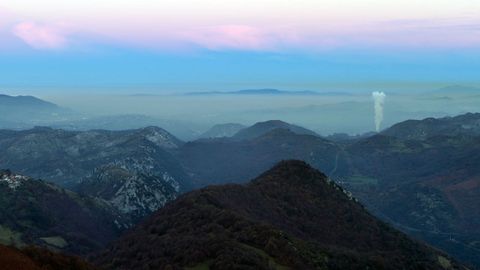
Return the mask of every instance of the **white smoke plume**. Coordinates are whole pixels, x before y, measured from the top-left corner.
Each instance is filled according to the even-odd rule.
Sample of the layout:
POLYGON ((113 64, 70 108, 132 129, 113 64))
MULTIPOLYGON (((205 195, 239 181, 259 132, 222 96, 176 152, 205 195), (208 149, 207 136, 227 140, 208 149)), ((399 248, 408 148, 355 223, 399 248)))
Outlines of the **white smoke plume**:
POLYGON ((383 120, 383 112, 386 95, 384 92, 382 92, 376 91, 372 93, 372 96, 374 100, 375 120, 375 127, 377 132, 381 131, 380 130, 380 127, 383 120))

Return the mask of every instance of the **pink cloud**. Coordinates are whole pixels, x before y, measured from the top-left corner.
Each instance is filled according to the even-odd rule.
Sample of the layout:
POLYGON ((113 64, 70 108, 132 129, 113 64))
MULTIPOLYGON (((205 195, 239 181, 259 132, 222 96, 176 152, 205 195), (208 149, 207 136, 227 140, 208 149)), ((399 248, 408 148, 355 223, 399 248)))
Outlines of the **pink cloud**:
POLYGON ((23 22, 14 26, 13 30, 13 34, 22 40, 27 44, 32 47, 36 49, 59 49, 64 48, 67 44, 67 39, 59 28, 52 26, 39 24, 32 22, 23 22))
POLYGON ((0 31, 4 29, 7 24, 8 24, 11 19, 11 14, 5 10, 2 9, 2 7, 0 7, 0 31))
POLYGON ((223 50, 227 49, 242 50, 255 50, 259 51, 266 50, 275 50, 282 46, 283 44, 295 41, 296 37, 291 31, 271 31, 257 27, 245 25, 219 25, 221 26, 206 27, 184 32, 180 34, 180 39, 213 50, 223 50))

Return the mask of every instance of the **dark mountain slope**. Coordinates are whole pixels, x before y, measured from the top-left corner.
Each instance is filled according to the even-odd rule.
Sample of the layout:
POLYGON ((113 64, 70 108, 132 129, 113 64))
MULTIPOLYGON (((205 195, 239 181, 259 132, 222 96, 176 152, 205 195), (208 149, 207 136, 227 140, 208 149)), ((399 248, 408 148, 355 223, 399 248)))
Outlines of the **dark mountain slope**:
POLYGON ((241 124, 233 123, 228 123, 224 124, 218 124, 212 127, 208 130, 199 136, 199 138, 213 138, 230 137, 234 135, 239 131, 245 128, 245 126, 241 124))
POLYGON ((61 185, 73 185, 91 172, 99 165, 125 162, 128 157, 131 162, 137 162, 139 166, 150 167, 142 162, 152 159, 154 164, 149 164, 163 171, 168 168, 162 168, 162 163, 172 157, 167 151, 176 148, 183 143, 162 129, 154 127, 135 130, 119 131, 94 130, 90 131, 68 131, 43 127, 38 127, 30 130, 13 132, 0 130, 0 165, 36 177, 50 180, 61 185))
POLYGON ((396 124, 381 133, 388 136, 392 136, 404 139, 424 140, 430 137, 446 135, 450 136, 465 135, 480 135, 480 113, 469 113, 453 117, 437 118, 428 118, 421 120, 409 120, 396 124))
POLYGON ((437 246, 441 247, 461 260, 480 266, 480 249, 478 245, 480 238, 480 211, 477 206, 480 201, 480 137, 465 135, 438 135, 421 140, 407 140, 396 137, 377 135, 353 144, 345 149, 349 154, 349 163, 353 173, 349 176, 342 178, 343 185, 352 192, 376 214, 390 221, 405 231, 422 238, 437 246))
POLYGON ((302 127, 291 124, 278 120, 271 120, 263 122, 259 122, 250 127, 241 130, 233 136, 233 139, 238 140, 248 140, 256 138, 261 136, 275 129, 285 129, 297 134, 307 135, 318 136, 314 131, 309 130, 302 127))
POLYGON ((225 139, 219 140, 201 140, 185 144, 180 149, 180 158, 191 171, 194 179, 201 185, 236 182, 242 183, 258 174, 282 159, 297 159, 306 161, 314 167, 325 172, 345 188, 353 193, 374 213, 406 232, 440 247, 461 260, 480 266, 480 210, 477 206, 480 201, 480 137, 475 132, 475 124, 479 117, 475 114, 465 114, 457 117, 399 123, 396 127, 400 130, 392 135, 388 135, 391 130, 372 136, 339 142, 333 142, 318 137, 296 134, 287 130, 277 129, 251 140, 239 141, 225 139), (430 121, 440 122, 438 131, 435 123, 424 133, 415 131, 417 126, 429 125, 430 121), (425 134, 418 137, 414 134, 425 134))
MULTIPOLYGON (((440 199, 449 205, 450 213, 443 222, 432 222, 432 216, 428 217, 429 221, 419 222, 418 217, 415 223, 417 227, 433 230, 447 230, 457 227, 462 230, 478 231, 480 224, 480 213, 470 207, 471 203, 480 199, 480 194, 478 190, 480 175, 480 137, 456 136, 438 136, 422 141, 402 140, 397 138, 378 135, 354 144, 346 150, 350 153, 350 163, 352 167, 357 168, 362 175, 377 179, 376 188, 393 195, 389 190, 404 194, 411 194, 418 197, 422 190, 430 189, 440 193, 440 199)), ((387 207, 389 204, 379 204, 380 207, 387 207)), ((375 198, 367 195, 371 200, 375 198)), ((409 204, 401 204, 405 207, 409 204)), ((377 192, 376 197, 381 194, 377 192)))
POLYGON ((0 265, 2 270, 76 270, 91 270, 98 269, 77 258, 58 254, 47 250, 34 247, 30 247, 20 250, 10 247, 0 245, 0 265))
POLYGON ((69 131, 39 127, 29 130, 13 132, 0 130, 0 167, 8 168, 33 177, 47 180, 68 188, 77 189, 87 195, 98 196, 113 203, 119 210, 125 213, 131 213, 133 217, 139 218, 164 205, 165 201, 175 198, 179 193, 191 188, 189 177, 171 152, 183 144, 183 143, 161 128, 151 127, 136 130, 118 131, 95 130, 89 131, 69 131), (111 191, 108 195, 103 191, 109 188, 108 185, 112 185, 111 191), (134 194, 137 199, 132 201, 127 198, 134 194), (158 189, 159 185, 165 188, 158 189))
POLYGON ((76 189, 81 194, 86 194, 103 199, 109 202, 123 214, 131 217, 134 222, 139 220, 165 205, 169 201, 174 200, 179 193, 179 187, 172 177, 165 173, 162 175, 154 175, 136 174, 121 166, 111 165, 107 165, 95 169, 94 173, 79 184, 76 189))
POLYGON ((192 171, 192 177, 198 185, 203 186, 211 184, 228 183, 241 183, 245 182, 271 167, 279 161, 287 159, 298 159, 306 161, 323 171, 331 172, 335 170, 340 174, 347 165, 343 161, 341 148, 335 144, 320 137, 308 135, 300 135, 285 129, 274 129, 259 137, 250 140, 238 141, 227 139, 220 139, 200 140, 187 143, 179 149, 179 158, 185 166, 192 171))
POLYGON ((0 170, 0 243, 18 246, 29 244, 39 245, 54 249, 80 254, 85 254, 101 248, 114 239, 124 230, 131 225, 129 220, 124 218, 117 210, 105 201, 88 197, 83 197, 49 183, 6 171, 0 170))
POLYGON ((346 192, 322 174, 301 161, 286 161, 279 164, 245 186, 237 185, 215 186, 188 193, 160 210, 144 223, 115 243, 102 254, 96 258, 96 262, 110 269, 292 269, 461 269, 461 267, 441 253, 414 241, 371 216, 346 192))

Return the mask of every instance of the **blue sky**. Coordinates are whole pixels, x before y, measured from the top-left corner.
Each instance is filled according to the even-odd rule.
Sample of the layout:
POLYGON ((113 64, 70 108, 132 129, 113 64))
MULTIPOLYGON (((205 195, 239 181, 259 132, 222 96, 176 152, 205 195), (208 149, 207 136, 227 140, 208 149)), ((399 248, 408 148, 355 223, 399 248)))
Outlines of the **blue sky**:
POLYGON ((1 54, 0 77, 0 86, 14 90, 34 92, 39 91, 99 91, 123 93, 163 93, 220 90, 231 90, 251 88, 275 88, 295 90, 367 90, 373 88, 399 90, 426 90, 452 84, 477 85, 480 66, 480 53, 474 50, 469 51, 441 50, 436 51, 416 50, 395 51, 351 50, 334 50, 311 54, 300 52, 257 52, 239 51, 221 52, 205 50, 184 54, 103 47, 95 52, 26 52, 11 54, 1 54))
POLYGON ((0 91, 16 93, 95 91, 122 93, 165 93, 256 88, 275 88, 293 90, 410 90, 431 89, 453 84, 479 86, 480 64, 480 1, 464 0, 404 0, 400 1, 320 0, 227 0, 220 2, 213 0, 167 0, 157 1, 101 0, 46 0, 42 1, 16 0, 0 4, 0 91))

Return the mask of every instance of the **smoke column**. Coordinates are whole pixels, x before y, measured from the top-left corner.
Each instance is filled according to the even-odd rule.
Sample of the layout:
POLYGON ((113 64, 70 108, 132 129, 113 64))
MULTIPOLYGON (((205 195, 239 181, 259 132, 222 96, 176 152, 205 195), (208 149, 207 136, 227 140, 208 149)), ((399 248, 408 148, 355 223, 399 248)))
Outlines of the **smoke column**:
POLYGON ((374 100, 375 120, 375 127, 377 132, 381 131, 380 130, 380 127, 383 120, 383 112, 384 104, 386 96, 384 92, 380 92, 376 91, 372 93, 372 96, 374 100))

